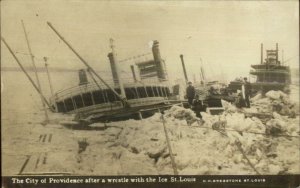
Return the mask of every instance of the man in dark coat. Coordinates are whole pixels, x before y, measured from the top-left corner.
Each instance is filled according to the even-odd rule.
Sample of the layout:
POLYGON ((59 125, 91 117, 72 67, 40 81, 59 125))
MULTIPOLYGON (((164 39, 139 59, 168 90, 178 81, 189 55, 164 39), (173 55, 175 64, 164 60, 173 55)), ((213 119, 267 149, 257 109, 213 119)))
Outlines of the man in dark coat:
POLYGON ((206 105, 203 104, 203 101, 199 100, 199 95, 196 95, 194 101, 193 99, 193 103, 192 110, 195 112, 196 116, 202 119, 202 117, 200 113, 201 112, 205 112, 206 110, 206 105))
POLYGON ((252 88, 250 82, 248 82, 246 76, 244 79, 244 85, 243 83, 244 87, 244 91, 245 101, 246 108, 250 108, 250 100, 251 90, 252 88))
POLYGON ((192 82, 188 82, 188 87, 186 89, 186 96, 188 100, 189 105, 192 106, 193 100, 195 96, 195 89, 193 85, 192 87, 192 82))

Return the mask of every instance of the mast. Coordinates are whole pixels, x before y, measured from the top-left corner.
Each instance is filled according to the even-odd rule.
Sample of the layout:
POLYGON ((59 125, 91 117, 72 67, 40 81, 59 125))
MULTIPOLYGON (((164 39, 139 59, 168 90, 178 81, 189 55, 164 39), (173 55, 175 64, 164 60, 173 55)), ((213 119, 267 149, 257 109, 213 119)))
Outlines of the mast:
POLYGON ((263 43, 261 43, 261 64, 263 64, 263 43))
POLYGON ((284 65, 284 50, 282 50, 282 65, 284 65))
POLYGON ((276 64, 279 64, 278 59, 278 43, 276 43, 276 64))
MULTIPOLYGON (((116 91, 103 80, 89 64, 79 55, 77 51, 75 51, 71 45, 64 39, 52 25, 50 22, 47 22, 48 25, 55 33, 69 48, 81 61, 91 72, 92 73, 99 79, 103 82, 105 86, 109 88, 122 102, 124 107, 129 107, 129 105, 125 97, 124 99, 123 96, 119 95, 116 91)), ((99 88, 100 90, 102 89, 100 88, 99 88)))
POLYGON ((53 85, 52 87, 52 82, 48 68, 47 59, 47 57, 45 57, 43 58, 45 62, 45 66, 47 74, 50 87, 51 95, 54 96, 53 85))
POLYGON ((204 69, 203 70, 203 65, 202 58, 200 58, 201 63, 201 67, 200 68, 203 79, 204 83, 206 79, 204 69))
POLYGON ((5 45, 8 49, 9 51, 12 55, 18 64, 21 69, 27 77, 33 86, 36 90, 41 96, 43 100, 52 111, 53 109, 50 105, 49 103, 40 91, 40 90, 36 84, 35 84, 33 80, 26 71, 24 67, 22 65, 19 60, 14 53, 3 37, 1 37, 1 39, 5 45))
POLYGON ((27 44, 28 49, 31 59, 33 65, 36 78, 37 82, 37 87, 39 88, 40 92, 40 96, 42 103, 45 114, 45 118, 46 118, 45 120, 46 124, 49 120, 47 110, 45 104, 43 100, 42 93, 41 85, 39 79, 36 66, 35 63, 34 57, 32 53, 27 34, 23 20, 21 20, 25 36, 27 44))

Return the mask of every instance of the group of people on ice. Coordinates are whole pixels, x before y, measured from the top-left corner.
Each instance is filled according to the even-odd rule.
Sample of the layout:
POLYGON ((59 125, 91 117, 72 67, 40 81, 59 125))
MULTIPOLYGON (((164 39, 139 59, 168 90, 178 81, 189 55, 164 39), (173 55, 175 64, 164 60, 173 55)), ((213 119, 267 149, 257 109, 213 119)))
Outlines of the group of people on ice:
MULTIPOLYGON (((204 101, 199 99, 199 95, 197 94, 196 93, 195 87, 193 86, 192 82, 188 82, 188 86, 186 89, 186 97, 188 101, 188 103, 191 109, 196 113, 197 117, 201 118, 201 116, 200 112, 206 111, 207 105, 203 102, 204 101)), ((250 108, 250 97, 252 88, 250 82, 249 83, 247 79, 245 76, 243 83, 241 87, 241 91, 237 93, 239 94, 238 95, 235 101, 235 105, 239 108, 245 107, 246 108, 250 108)))

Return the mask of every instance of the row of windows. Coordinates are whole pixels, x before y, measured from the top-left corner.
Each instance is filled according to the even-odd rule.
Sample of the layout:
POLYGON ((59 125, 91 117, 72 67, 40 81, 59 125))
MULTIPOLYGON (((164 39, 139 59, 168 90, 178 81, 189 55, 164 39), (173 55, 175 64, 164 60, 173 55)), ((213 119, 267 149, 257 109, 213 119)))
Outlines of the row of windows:
POLYGON ((257 82, 271 82, 286 83, 290 82, 289 77, 290 76, 282 75, 271 75, 267 74, 265 75, 261 75, 257 77, 257 82))
MULTIPOLYGON (((99 90, 74 96, 72 98, 68 98, 63 101, 57 102, 56 105, 57 103, 58 112, 66 112, 74 110, 80 108, 97 104, 108 103, 117 101, 121 101, 120 100, 112 91, 108 89, 103 89, 105 90, 99 90)), ((128 99, 134 99, 150 97, 166 97, 170 96, 170 93, 169 88, 165 87, 150 87, 146 86, 148 87, 126 88, 125 87, 125 92, 127 100, 128 99)), ((115 89, 116 92, 120 94, 120 89, 115 89)))

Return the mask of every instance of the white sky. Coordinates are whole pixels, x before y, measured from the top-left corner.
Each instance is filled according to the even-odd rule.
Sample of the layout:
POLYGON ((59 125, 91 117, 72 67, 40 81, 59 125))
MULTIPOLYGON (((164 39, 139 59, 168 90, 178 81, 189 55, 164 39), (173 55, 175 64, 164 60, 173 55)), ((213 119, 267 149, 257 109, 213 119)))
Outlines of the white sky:
MULTIPOLYGON (((260 43, 264 43, 264 49, 275 49, 275 43, 279 42, 280 59, 281 61, 281 50, 284 50, 284 57, 292 67, 299 67, 299 6, 298 1, 155 1, 142 2, 138 1, 113 1, 37 0, 23 1, 13 0, 2 0, 1 5, 1 29, 2 35, 14 50, 23 53, 28 53, 25 39, 20 20, 24 20, 33 52, 37 59, 38 66, 43 66, 42 58, 45 56, 49 57, 50 66, 65 68, 80 68, 84 67, 75 56, 58 38, 45 22, 50 21, 54 26, 95 69, 103 71, 110 71, 107 55, 110 51, 109 44, 109 37, 114 38, 119 59, 123 59, 150 51, 149 44, 150 40, 159 40, 161 53, 166 62, 170 79, 184 78, 179 55, 183 53, 185 60, 188 74, 191 81, 194 73, 199 79, 200 57, 203 61, 204 68, 208 77, 216 78, 221 74, 229 80, 233 79, 238 76, 248 76, 250 69, 250 65, 260 63, 260 43)), ((12 67, 17 66, 12 57, 2 43, 1 48, 1 67, 12 67)), ((29 56, 17 54, 24 65, 31 66, 29 56)), ((125 71, 130 72, 130 65, 134 62, 123 62, 121 68, 125 71)))

